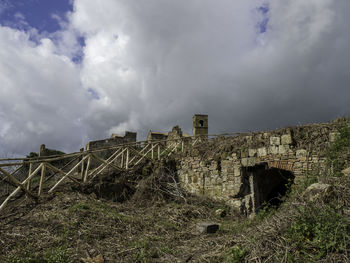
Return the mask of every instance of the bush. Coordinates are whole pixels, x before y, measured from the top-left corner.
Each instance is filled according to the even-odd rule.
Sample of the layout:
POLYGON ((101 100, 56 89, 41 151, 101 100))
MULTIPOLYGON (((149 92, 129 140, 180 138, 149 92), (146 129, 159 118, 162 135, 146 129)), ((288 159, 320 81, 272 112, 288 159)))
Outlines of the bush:
POLYGON ((346 163, 348 158, 347 157, 350 145, 350 128, 349 126, 345 126, 339 130, 339 134, 336 139, 329 148, 328 152, 327 153, 328 164, 333 170, 334 175, 338 175, 339 176, 341 175, 340 171, 345 168, 346 163))
POLYGON ((286 232, 286 238, 292 248, 295 252, 294 255, 300 255, 301 259, 311 261, 319 259, 330 253, 342 253, 349 247, 350 237, 350 223, 348 219, 342 215, 341 210, 334 203, 329 205, 325 205, 321 207, 310 205, 298 209, 299 214, 286 232))

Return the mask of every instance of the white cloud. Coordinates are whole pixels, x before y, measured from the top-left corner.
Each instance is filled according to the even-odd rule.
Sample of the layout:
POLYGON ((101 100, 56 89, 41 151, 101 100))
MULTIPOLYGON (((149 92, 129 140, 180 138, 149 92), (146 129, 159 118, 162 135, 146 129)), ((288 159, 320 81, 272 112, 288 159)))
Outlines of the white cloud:
MULTIPOLYGON (((350 4, 349 0, 276 0, 254 1, 206 0, 151 0, 147 1, 113 0, 75 0, 73 12, 67 14, 68 21, 60 21, 62 30, 50 35, 36 34, 37 44, 30 41, 29 34, 6 28, 0 28, 0 79, 1 85, 0 120, 7 124, 0 127, 0 139, 6 142, 5 149, 12 149, 12 142, 37 148, 44 138, 55 146, 68 140, 66 148, 78 147, 82 138, 96 139, 109 136, 111 132, 121 133, 125 130, 136 130, 144 135, 149 130, 167 130, 178 123, 187 132, 191 132, 191 118, 194 113, 209 113, 211 132, 238 131, 273 128, 307 122, 326 121, 341 115, 350 115, 348 106, 350 75, 350 36, 348 31, 350 4), (265 33, 260 33, 259 25, 265 17, 269 18, 265 33), (270 9, 264 16, 257 8, 263 4, 270 9), (85 46, 81 48, 77 40, 80 35, 85 37, 85 46), (81 64, 71 63, 72 57, 82 56, 81 64), (10 102, 17 97, 12 110, 10 102)), ((34 28, 30 34, 35 35, 34 28)))
POLYGON ((87 101, 80 83, 78 68, 67 57, 56 54, 55 46, 50 39, 42 39, 39 45, 32 42, 28 33, 5 27, 0 27, 0 79, 1 87, 0 106, 1 113, 0 146, 3 153, 6 149, 6 154, 16 154, 31 151, 37 151, 40 144, 46 143, 48 147, 53 147, 64 149, 75 150, 81 143, 81 137, 84 132, 83 125, 75 121, 83 115, 84 107, 87 101))

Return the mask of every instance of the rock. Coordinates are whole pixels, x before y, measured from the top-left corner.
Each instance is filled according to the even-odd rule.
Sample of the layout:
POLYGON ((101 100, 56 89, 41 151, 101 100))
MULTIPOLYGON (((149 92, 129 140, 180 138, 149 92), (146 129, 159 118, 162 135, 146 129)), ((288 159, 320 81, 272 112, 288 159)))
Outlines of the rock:
POLYGON ((350 167, 347 168, 341 171, 345 176, 350 176, 350 167))
POLYGON ((288 145, 292 143, 292 139, 291 134, 285 134, 281 136, 281 141, 282 145, 288 145))
POLYGON ((265 147, 261 147, 263 148, 259 148, 257 149, 258 157, 263 157, 267 155, 267 151, 265 147))
POLYGON ((277 146, 270 146, 269 149, 269 153, 272 154, 276 154, 274 155, 278 154, 279 150, 279 147, 277 146))
POLYGON ((252 157, 248 158, 242 158, 241 161, 242 166, 254 166, 256 163, 256 159, 255 157, 252 157))
POLYGON ((270 137, 270 145, 280 145, 280 137, 270 137))
POLYGON ((239 199, 232 199, 227 202, 230 206, 234 213, 235 212, 239 214, 241 214, 243 209, 242 208, 242 201, 239 199))
POLYGON ((289 147, 288 145, 279 145, 279 149, 278 150, 279 154, 284 154, 288 153, 289 147))
POLYGON ((226 216, 227 214, 226 210, 224 209, 217 209, 215 212, 216 215, 222 218, 226 216))
POLYGON ((249 157, 255 157, 257 153, 257 149, 248 149, 249 157))
POLYGON ((81 260, 85 263, 104 263, 104 259, 103 259, 102 255, 98 255, 98 256, 91 258, 90 257, 86 258, 81 258, 81 260))
POLYGON ((307 155, 307 151, 304 149, 299 149, 301 150, 297 150, 296 153, 296 158, 299 159, 303 157, 306 157, 307 155))
POLYGON ((338 132, 333 132, 329 134, 329 138, 330 142, 334 142, 336 140, 340 133, 338 132))
POLYGON ((219 224, 210 222, 201 222, 203 223, 198 223, 196 227, 198 232, 202 234, 208 234, 215 233, 217 232, 219 228, 219 224))
POLYGON ((311 202, 319 199, 323 199, 329 196, 330 196, 332 189, 331 185, 327 184, 319 183, 315 183, 311 185, 303 192, 302 196, 307 200, 311 202))

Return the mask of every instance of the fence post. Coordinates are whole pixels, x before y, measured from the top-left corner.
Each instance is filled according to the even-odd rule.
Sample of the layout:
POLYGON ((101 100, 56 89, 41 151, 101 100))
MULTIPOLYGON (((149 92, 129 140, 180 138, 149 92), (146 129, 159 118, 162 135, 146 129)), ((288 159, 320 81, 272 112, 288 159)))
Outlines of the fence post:
POLYGON ((151 158, 154 159, 154 150, 153 146, 154 146, 152 142, 151 147, 151 158))
MULTIPOLYGON (((33 163, 29 163, 29 168, 28 177, 31 175, 33 167, 33 163)), ((30 190, 30 184, 31 180, 29 179, 27 183, 27 190, 30 190)))
POLYGON ((83 182, 85 183, 87 180, 88 173, 91 160, 91 156, 89 155, 86 167, 84 178, 83 182))
POLYGON ((158 143, 158 148, 157 146, 158 150, 158 160, 160 160, 160 143, 158 143))
POLYGON ((128 170, 129 166, 129 149, 127 146, 126 157, 126 170, 128 170))
POLYGON ((43 184, 43 179, 44 181, 46 166, 44 162, 41 170, 41 175, 39 185, 38 196, 40 196, 42 192, 43 184))
MULTIPOLYGON (((81 179, 83 182, 84 178, 84 162, 86 161, 82 161, 81 166, 81 179)), ((81 147, 80 152, 84 152, 84 148, 82 148, 81 147)), ((84 156, 84 155, 83 153, 81 156, 82 160, 84 156)))

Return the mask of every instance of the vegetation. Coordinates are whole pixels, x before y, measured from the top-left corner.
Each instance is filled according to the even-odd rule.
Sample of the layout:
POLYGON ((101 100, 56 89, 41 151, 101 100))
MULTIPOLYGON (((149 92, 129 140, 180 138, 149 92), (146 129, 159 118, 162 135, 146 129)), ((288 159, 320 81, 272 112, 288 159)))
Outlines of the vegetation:
POLYGON ((350 242, 350 177, 340 172, 345 168, 349 167, 350 129, 347 125, 339 129, 339 134, 327 152, 328 172, 323 174, 309 173, 296 185, 291 185, 279 208, 267 205, 252 219, 238 218, 231 209, 223 203, 204 198, 192 196, 182 191, 176 183, 175 176, 171 171, 164 168, 176 165, 163 162, 159 167, 144 166, 140 175, 129 177, 123 183, 131 189, 122 202, 114 202, 97 197, 93 190, 83 193, 73 191, 68 187, 62 190, 65 194, 59 192, 34 206, 20 206, 9 212, 11 216, 1 218, 0 233, 0 262, 26 263, 33 262, 51 263, 80 262, 82 258, 91 258, 101 255, 109 262, 225 262, 229 263, 252 262, 349 262, 350 242), (320 196, 314 200, 308 200, 304 193, 309 186, 318 182, 330 185, 332 190, 328 195, 320 196), (220 224, 219 232, 211 235, 201 235, 196 232, 196 223, 214 221, 220 224), (219 209, 227 211, 226 217, 221 217, 215 212, 219 209))
POLYGON ((306 175, 298 185, 292 187, 282 206, 278 208, 268 207, 261 211, 254 219, 239 226, 240 231, 235 231, 238 236, 233 238, 234 246, 230 251, 226 251, 226 256, 224 262, 252 262, 256 261, 267 262, 349 262, 348 254, 350 250, 350 178, 340 172, 349 165, 348 158, 350 147, 350 128, 346 126, 339 130, 339 134, 327 152, 328 173, 319 175, 313 173, 306 175), (332 192, 330 196, 322 196, 313 201, 306 200, 303 193, 307 187, 316 182, 326 183, 332 186, 332 192))

